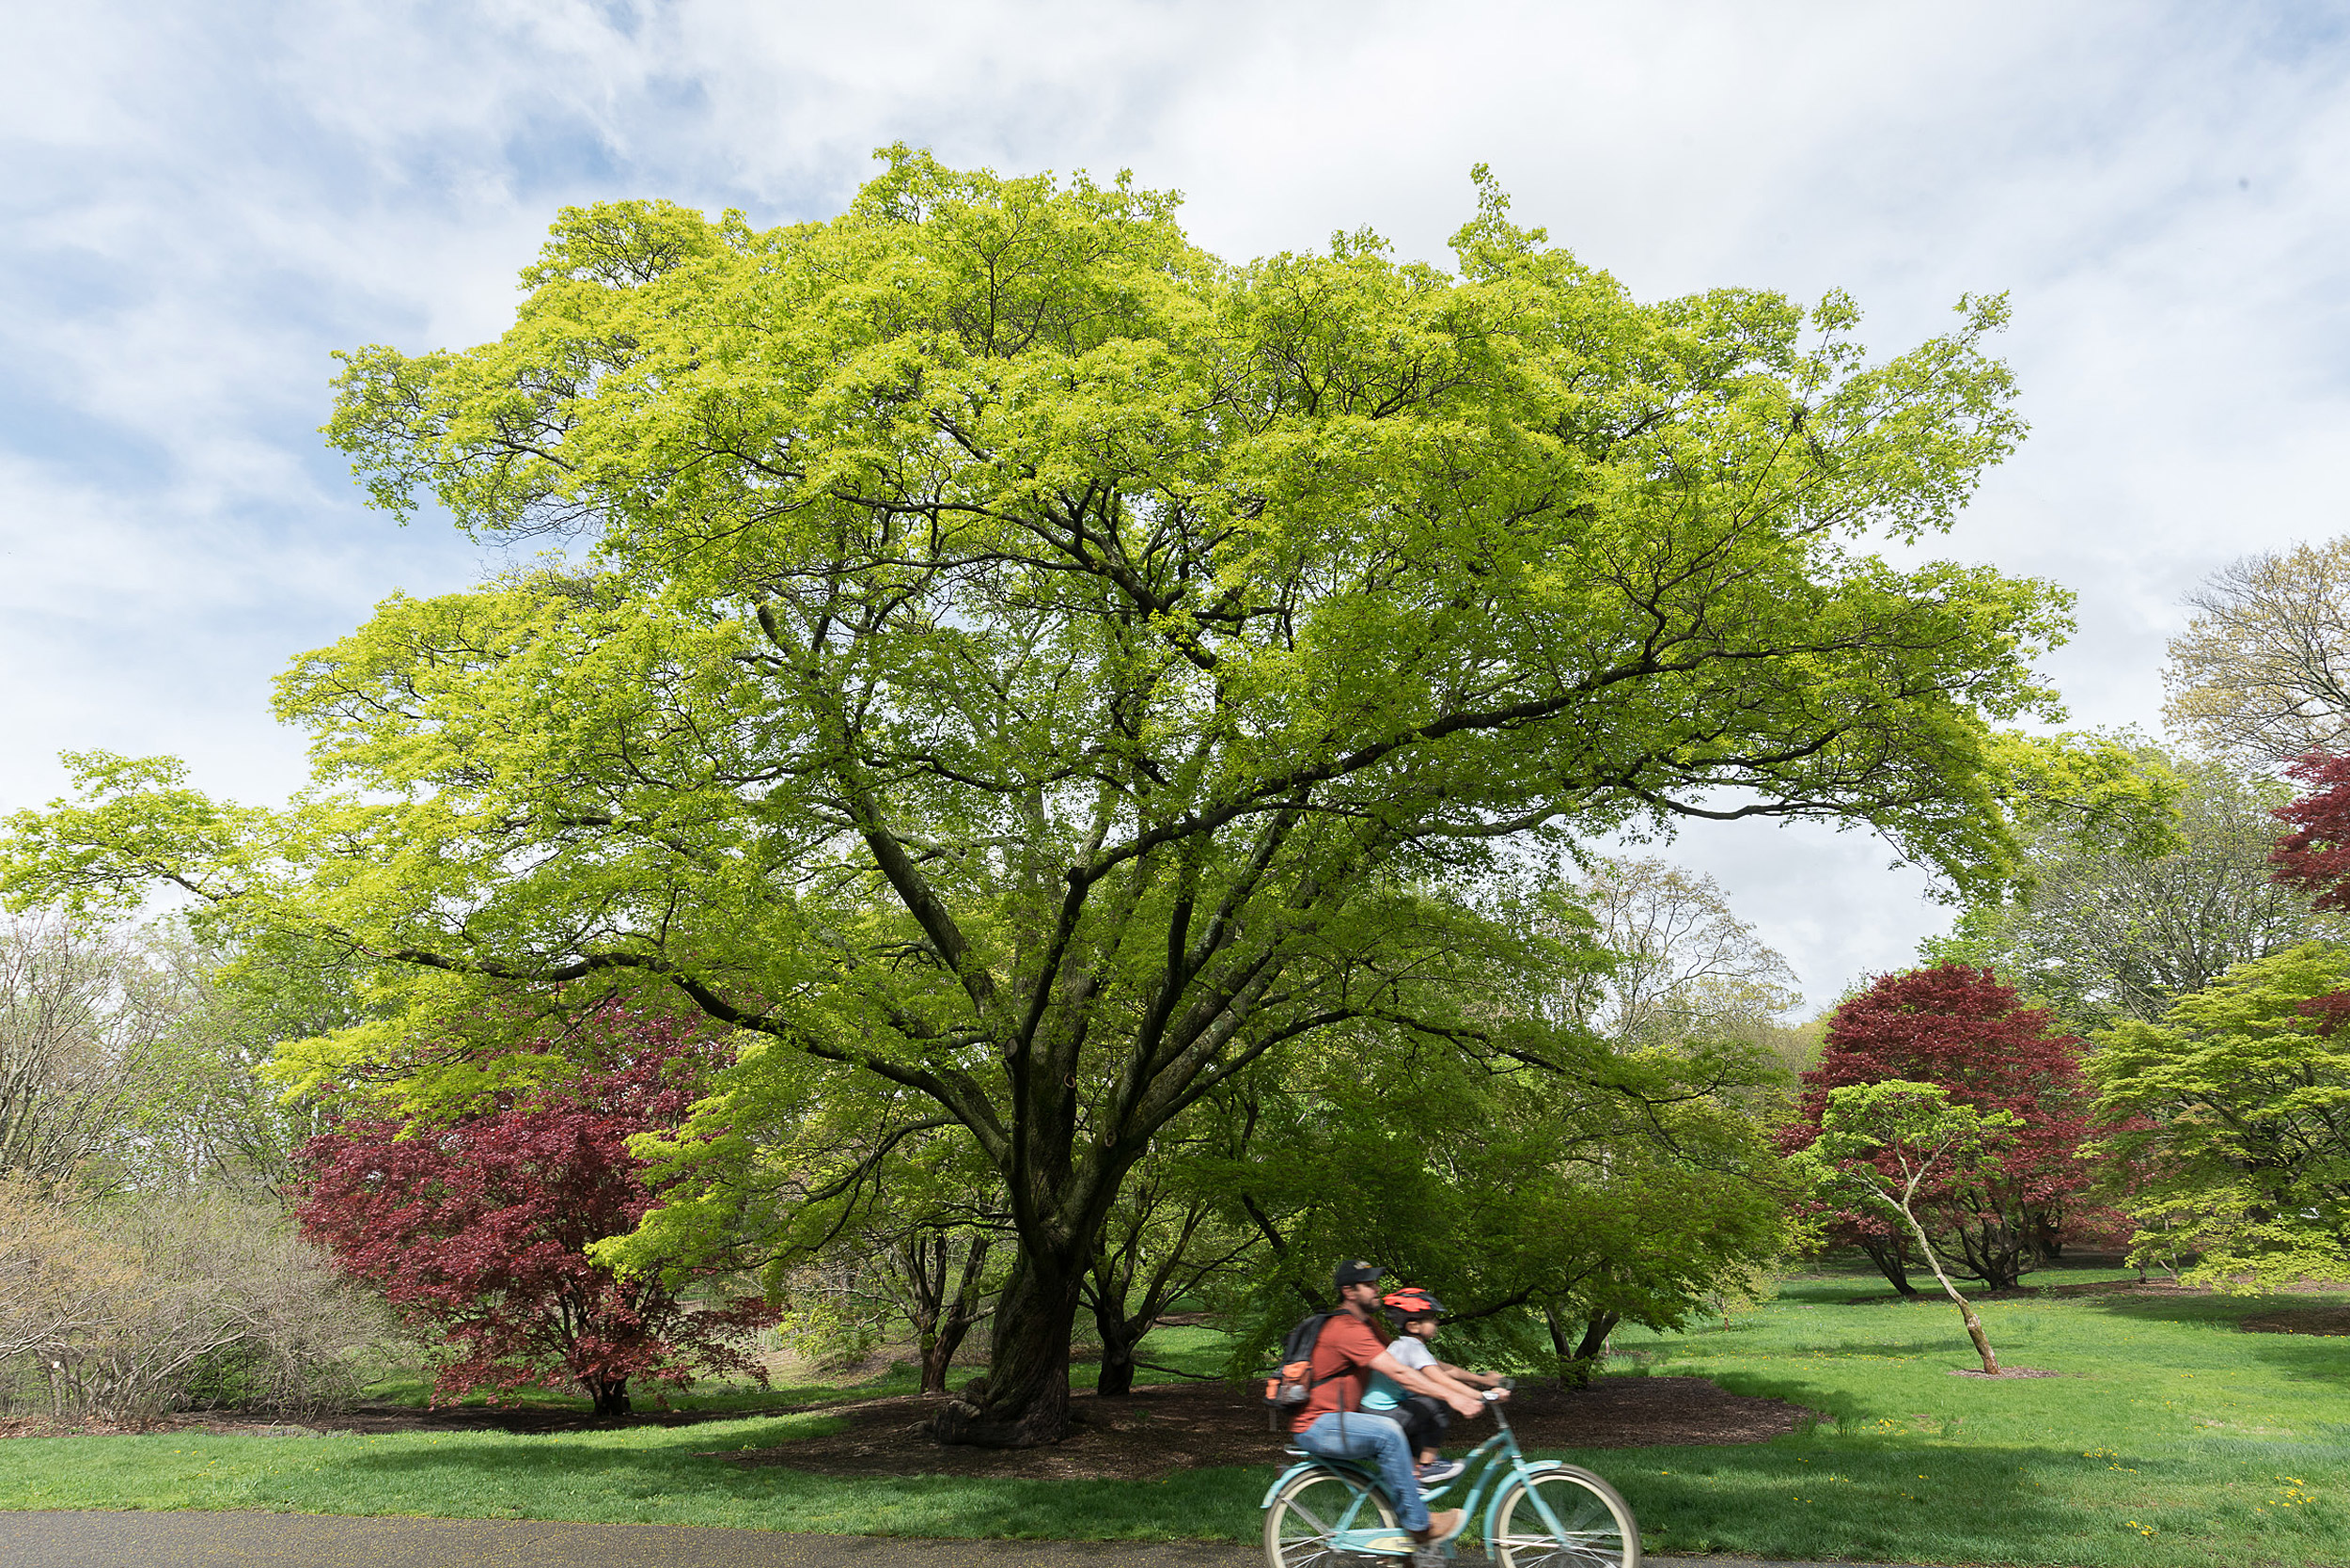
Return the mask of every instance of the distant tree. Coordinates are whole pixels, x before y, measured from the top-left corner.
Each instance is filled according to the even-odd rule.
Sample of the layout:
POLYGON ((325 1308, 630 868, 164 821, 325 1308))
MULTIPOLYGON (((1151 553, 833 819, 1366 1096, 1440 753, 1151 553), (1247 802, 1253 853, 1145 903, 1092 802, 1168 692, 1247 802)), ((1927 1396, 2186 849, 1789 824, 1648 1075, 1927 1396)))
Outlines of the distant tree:
POLYGON ((360 975, 341 953, 316 944, 266 939, 226 949, 197 938, 183 928, 149 932, 149 949, 172 978, 180 1006, 161 1042, 161 1081, 143 1115, 140 1134, 150 1175, 157 1180, 216 1188, 288 1210, 297 1152, 326 1126, 320 1097, 276 1080, 274 1066, 281 1045, 356 1026, 366 1017, 360 975))
POLYGON ((446 1119, 355 1116, 304 1148, 305 1195, 297 1215, 306 1233, 331 1249, 345 1270, 373 1285, 414 1324, 442 1332, 457 1353, 439 1370, 437 1394, 569 1381, 587 1390, 599 1416, 626 1412, 633 1379, 685 1383, 697 1370, 743 1372, 764 1381, 764 1370, 737 1348, 739 1337, 772 1315, 756 1297, 715 1308, 690 1304, 681 1271, 623 1274, 586 1255, 590 1243, 629 1232, 658 1200, 627 1145, 631 1137, 679 1123, 710 1063, 710 1047, 676 1023, 605 1010, 598 1019, 604 1060, 551 1075, 534 1087, 493 1089, 481 1105, 446 1119))
POLYGON ((2314 909, 2309 894, 2272 879, 2270 857, 2279 831, 2275 811, 2291 794, 2282 782, 2218 760, 2187 760, 2140 742, 2131 745, 2139 768, 2172 790, 2170 842, 2148 847, 2073 821, 2044 821, 2025 833, 2023 873, 2012 897, 1969 907, 1950 935, 1924 944, 1928 960, 1993 968, 2028 998, 2049 1007, 2072 1032, 2090 1034, 2127 1018, 2156 1021, 2179 997, 2201 989, 2230 966, 2345 930, 2345 921, 2314 909))
POLYGON ((1933 1191, 1964 1194, 1972 1189, 1996 1187, 2005 1180, 2000 1149, 2020 1131, 2016 1117, 2005 1110, 1983 1111, 1953 1098, 1939 1085, 1895 1080, 1838 1086, 1825 1096, 1818 1135, 1797 1159, 1830 1202, 1869 1207, 1904 1229, 1955 1306, 1987 1374, 1998 1375, 2001 1368, 1975 1310, 1949 1278, 1932 1243, 1923 1211, 1933 1191))
POLYGON ((16 1174, 47 1188, 70 1183, 88 1191, 111 1190, 133 1183, 146 1160, 146 1127, 170 1077, 166 1042, 185 1008, 185 997, 144 934, 43 913, 0 923, 0 1175, 16 1174))
POLYGON ((2186 602, 2197 611, 2187 629, 2170 643, 2166 717, 2172 728, 2196 744, 2257 766, 2284 766, 2314 750, 2340 748, 2350 710, 2350 535, 2315 545, 2299 543, 2287 552, 2248 555, 2212 575, 2186 602))
POLYGON ((1236 1309, 1235 1368, 1246 1371, 1308 1302, 1326 1302, 1331 1265, 1342 1255, 1375 1258, 1402 1279, 1431 1286, 1451 1309, 1450 1341, 1500 1360, 1580 1381, 1619 1323, 1668 1330, 1686 1323, 1726 1281, 1744 1279, 1788 1249, 1790 1190, 1768 1136, 1743 1106, 1757 1078, 1777 1076, 1776 1063, 1748 1046, 1684 1046, 1613 1054, 1578 1081, 1500 1059, 1480 1064, 1374 1050, 1321 1049, 1247 1086, 1256 1136, 1222 1174, 1228 1200, 1261 1230, 1267 1251, 1236 1309))
POLYGON ((1800 999, 1795 977, 1783 956, 1760 940, 1752 926, 1736 918, 1717 882, 1658 858, 1623 858, 1602 861, 1574 894, 1596 924, 1590 937, 1614 957, 1613 968, 1584 982, 1580 1021, 1621 1048, 1718 1034, 1727 1027, 1757 1033, 1800 999))
POLYGON ((2235 967, 2208 989, 2181 998, 2158 1025, 2128 1020, 2102 1037, 2086 1068, 2099 1092, 2098 1112, 2117 1124, 2096 1145, 2102 1154, 2135 1168, 2134 1186, 2123 1201, 2138 1225, 2134 1255, 2169 1267, 2194 1254, 2183 1277, 2193 1281, 2275 1286, 2308 1279, 2350 1281, 2350 951, 2332 944, 2309 944, 2235 967))
MULTIPOLYGON (((1781 1136, 1792 1151, 1816 1142, 1836 1090, 1851 1086, 1902 1081, 1936 1084, 1957 1104, 2013 1117, 2016 1127, 1995 1159, 1970 1170, 1965 1182, 1929 1182, 1913 1196, 1934 1229, 1990 1289, 2009 1288, 2060 1244, 2069 1208, 2090 1183, 2090 1172, 2074 1157, 2088 1131, 2087 1101, 2075 1038, 2054 1034, 2046 1010, 2020 1006, 2015 992, 1984 970, 1947 964, 1881 979, 1836 1009, 1818 1067, 1805 1074, 1797 1121, 1781 1136)), ((1871 1203, 1835 1212, 1836 1234, 1865 1248, 1898 1290, 1909 1294, 1904 1257, 1915 1227, 1892 1222, 1882 1205, 1871 1203)))
POLYGON ((1114 1398, 1131 1393, 1142 1341, 1178 1301, 1218 1286, 1262 1244, 1205 1176, 1199 1155, 1222 1142, 1212 1106, 1164 1133, 1152 1155, 1139 1167, 1111 1215, 1088 1278, 1084 1299, 1092 1313, 1103 1351, 1096 1392, 1114 1398))

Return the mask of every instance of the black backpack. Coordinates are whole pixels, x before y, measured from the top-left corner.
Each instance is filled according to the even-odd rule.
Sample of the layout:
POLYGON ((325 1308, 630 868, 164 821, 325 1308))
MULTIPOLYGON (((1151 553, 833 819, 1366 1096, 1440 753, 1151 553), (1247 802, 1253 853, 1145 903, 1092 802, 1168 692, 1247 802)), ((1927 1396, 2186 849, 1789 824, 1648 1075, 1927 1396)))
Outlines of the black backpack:
POLYGON ((1312 1356, 1324 1325, 1339 1310, 1334 1309, 1309 1314, 1290 1330, 1283 1341, 1277 1370, 1265 1383, 1269 1427, 1277 1428, 1279 1419, 1292 1413, 1308 1402, 1315 1380, 1311 1372, 1312 1356))

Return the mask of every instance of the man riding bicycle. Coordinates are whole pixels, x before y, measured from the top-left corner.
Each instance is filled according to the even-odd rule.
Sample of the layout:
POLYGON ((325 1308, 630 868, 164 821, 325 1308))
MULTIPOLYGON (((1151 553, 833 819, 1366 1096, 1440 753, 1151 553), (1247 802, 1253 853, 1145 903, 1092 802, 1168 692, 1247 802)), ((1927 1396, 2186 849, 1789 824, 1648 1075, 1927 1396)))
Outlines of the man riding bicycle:
POLYGON ((1378 1471, 1382 1487, 1395 1501, 1400 1523, 1418 1544, 1447 1541, 1460 1529, 1464 1513, 1457 1508, 1432 1516, 1421 1498, 1413 1449, 1402 1424, 1391 1416, 1363 1410, 1362 1399, 1375 1372, 1401 1388, 1438 1400, 1464 1417, 1472 1419, 1481 1409, 1480 1401, 1459 1385, 1399 1362, 1371 1326, 1381 1300, 1377 1282, 1384 1272, 1365 1261, 1340 1263, 1334 1278, 1340 1308, 1323 1325, 1311 1354, 1309 1396, 1291 1425, 1295 1445, 1319 1458, 1367 1461, 1378 1471))

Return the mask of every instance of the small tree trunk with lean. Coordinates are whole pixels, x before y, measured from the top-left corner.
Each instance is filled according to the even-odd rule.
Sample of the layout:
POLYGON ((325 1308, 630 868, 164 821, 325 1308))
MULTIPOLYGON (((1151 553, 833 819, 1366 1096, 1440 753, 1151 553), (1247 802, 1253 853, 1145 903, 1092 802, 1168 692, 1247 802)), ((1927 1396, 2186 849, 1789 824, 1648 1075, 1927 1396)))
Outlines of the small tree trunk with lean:
POLYGON ((1825 1186, 1867 1194, 1873 1207, 1900 1219, 1945 1293, 1956 1306, 1986 1375, 1999 1375, 1999 1364, 1976 1312, 1950 1278, 1917 1212, 1920 1190, 1936 1168, 1963 1178, 1993 1138, 2008 1137, 2019 1121, 2009 1111, 1985 1115, 1970 1105, 1953 1103, 1941 1087, 1904 1079, 1835 1088, 1823 1113, 1820 1136, 1803 1156, 1825 1186), (1899 1176, 1874 1163, 1888 1155, 1899 1176))
POLYGON ((1920 1254, 1948 1295, 1959 1309, 1964 1325, 1981 1359, 1985 1375, 1998 1375, 2000 1370, 1996 1354, 1971 1305, 1955 1287, 1940 1263, 1924 1229, 1910 1209, 1917 1184, 1912 1180, 1901 1203, 1902 1212, 1919 1248, 1920 1254))

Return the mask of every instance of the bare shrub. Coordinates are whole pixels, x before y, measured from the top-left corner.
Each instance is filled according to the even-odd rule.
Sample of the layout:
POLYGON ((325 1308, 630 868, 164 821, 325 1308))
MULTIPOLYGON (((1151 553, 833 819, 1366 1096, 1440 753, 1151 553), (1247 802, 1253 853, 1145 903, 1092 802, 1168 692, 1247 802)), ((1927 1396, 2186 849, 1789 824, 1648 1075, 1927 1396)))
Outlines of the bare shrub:
POLYGON ((15 1356, 35 1388, 45 1387, 51 1417, 144 1427, 165 1411, 192 1403, 229 1403, 282 1415, 305 1416, 346 1402, 356 1390, 363 1356, 388 1330, 382 1309, 339 1277, 322 1252, 297 1237, 275 1213, 215 1194, 177 1195, 79 1208, 40 1193, 29 1180, 0 1181, 0 1352, 15 1356))

